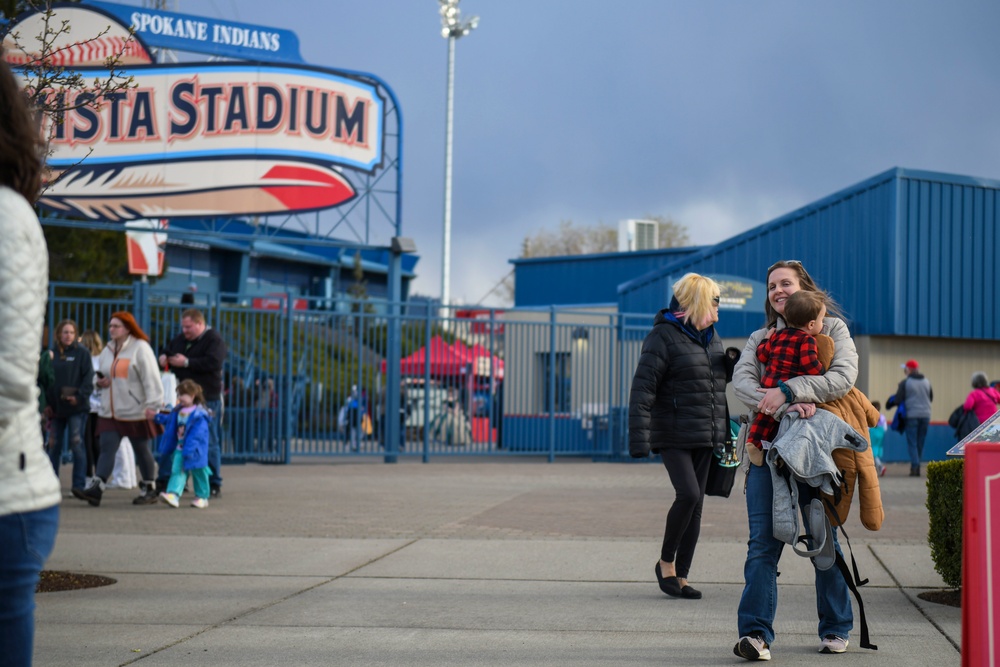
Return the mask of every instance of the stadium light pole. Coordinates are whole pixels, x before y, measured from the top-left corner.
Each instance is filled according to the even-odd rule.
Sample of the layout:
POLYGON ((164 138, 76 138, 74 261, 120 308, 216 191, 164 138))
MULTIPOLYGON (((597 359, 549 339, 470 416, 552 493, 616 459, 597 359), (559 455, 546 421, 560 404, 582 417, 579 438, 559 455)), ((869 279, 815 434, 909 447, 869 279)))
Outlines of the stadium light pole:
POLYGON ((441 298, 442 306, 447 307, 450 302, 450 267, 451 233, 452 177, 454 70, 456 40, 467 35, 478 26, 479 16, 474 16, 463 22, 460 18, 459 0, 439 0, 439 11, 442 21, 441 35, 448 40, 448 56, 446 112, 444 219, 442 254, 442 279, 441 298))

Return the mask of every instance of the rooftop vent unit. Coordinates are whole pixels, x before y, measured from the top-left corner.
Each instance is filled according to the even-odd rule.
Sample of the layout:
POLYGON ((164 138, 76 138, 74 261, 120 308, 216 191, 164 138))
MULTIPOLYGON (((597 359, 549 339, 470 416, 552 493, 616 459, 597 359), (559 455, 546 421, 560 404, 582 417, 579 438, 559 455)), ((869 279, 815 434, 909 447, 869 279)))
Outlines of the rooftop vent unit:
POLYGON ((641 250, 652 250, 658 248, 658 225, 656 221, 630 219, 619 222, 618 243, 618 251, 627 252, 641 250))

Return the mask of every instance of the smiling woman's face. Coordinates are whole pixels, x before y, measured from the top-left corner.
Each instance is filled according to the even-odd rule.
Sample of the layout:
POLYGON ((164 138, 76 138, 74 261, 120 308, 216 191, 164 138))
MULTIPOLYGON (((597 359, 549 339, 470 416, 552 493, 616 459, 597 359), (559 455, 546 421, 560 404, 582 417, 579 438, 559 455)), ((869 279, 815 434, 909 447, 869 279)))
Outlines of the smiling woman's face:
POLYGON ((785 307, 785 302, 790 295, 800 290, 800 283, 799 278, 795 271, 789 268, 778 268, 769 273, 767 287, 768 295, 768 299, 774 311, 783 316, 785 307))

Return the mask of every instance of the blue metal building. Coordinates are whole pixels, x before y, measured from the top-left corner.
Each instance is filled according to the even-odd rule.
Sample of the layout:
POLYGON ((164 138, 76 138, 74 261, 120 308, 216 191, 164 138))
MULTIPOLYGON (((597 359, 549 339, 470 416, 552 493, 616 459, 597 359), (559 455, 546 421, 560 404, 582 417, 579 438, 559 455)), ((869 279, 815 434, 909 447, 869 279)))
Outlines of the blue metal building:
POLYGON ((687 247, 629 252, 607 253, 588 255, 513 259, 509 262, 515 266, 515 307, 525 307, 609 304, 613 305, 618 302, 618 285, 633 278, 695 254, 703 248, 693 246, 687 247))
MULTIPOLYGON (((932 337, 993 340, 1000 338, 1000 309, 994 308, 999 295, 993 262, 1000 252, 1000 181, 894 168, 758 227, 632 280, 619 286, 619 309, 623 312, 652 312, 666 304, 672 282, 687 272, 735 275, 763 283, 766 267, 778 259, 800 259, 816 281, 843 306, 855 335, 932 337)), ((760 313, 747 312, 719 324, 726 336, 759 327, 760 313)))
MULTIPOLYGON (((993 260, 1000 255, 1000 180, 894 168, 710 247, 691 248, 685 253, 630 257, 631 253, 515 261, 517 306, 607 304, 612 282, 617 280, 617 312, 646 318, 669 303, 672 283, 689 271, 710 275, 723 285, 723 306, 717 328, 730 344, 739 344, 764 323, 765 269, 779 259, 799 259, 820 286, 841 305, 861 355, 857 387, 883 404, 903 377, 899 365, 913 357, 934 386, 932 428, 924 459, 940 458, 954 441, 946 421, 953 408, 967 397, 972 372, 984 371, 992 381, 1000 377, 1000 293, 993 260), (621 279, 627 271, 647 262, 659 263, 654 269, 621 279)), ((905 442, 892 432, 886 442, 888 460, 904 460, 905 442)))
MULTIPOLYGON (((200 220, 177 219, 171 222, 172 233, 167 242, 166 251, 167 272, 155 282, 157 287, 181 292, 191 283, 197 284, 199 291, 210 293, 220 292, 254 296, 282 293, 295 297, 320 297, 334 301, 350 297, 349 288, 356 282, 355 273, 360 268, 366 284, 366 293, 376 307, 388 299, 388 279, 389 251, 382 248, 356 249, 344 246, 316 245, 308 234, 281 229, 274 234, 281 239, 261 238, 253 224, 239 220, 231 221, 227 227, 230 239, 203 232, 200 220)), ((406 301, 419 256, 405 253, 402 258, 402 296, 406 301)))

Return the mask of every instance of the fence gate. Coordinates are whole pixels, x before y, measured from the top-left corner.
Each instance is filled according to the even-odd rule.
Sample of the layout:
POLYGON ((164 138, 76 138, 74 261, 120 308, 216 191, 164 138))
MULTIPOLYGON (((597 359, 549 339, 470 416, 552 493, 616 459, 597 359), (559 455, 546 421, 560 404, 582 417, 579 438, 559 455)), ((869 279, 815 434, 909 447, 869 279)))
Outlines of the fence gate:
POLYGON ((181 303, 181 294, 156 290, 139 281, 131 286, 54 283, 49 287, 49 345, 57 322, 74 319, 80 331, 95 330, 106 340, 107 324, 113 311, 131 311, 150 338, 155 352, 180 332, 182 312, 196 306, 229 345, 224 367, 223 457, 226 462, 286 463, 293 457, 382 457, 389 462, 401 457, 492 456, 586 456, 598 460, 627 460, 627 401, 631 378, 650 317, 591 311, 537 310, 480 311, 476 320, 450 310, 445 317, 398 315, 402 340, 400 398, 400 414, 386 416, 385 359, 390 317, 365 301, 259 299, 235 294, 197 294, 195 304, 181 303), (400 442, 386 444, 387 418, 400 420, 400 442))

